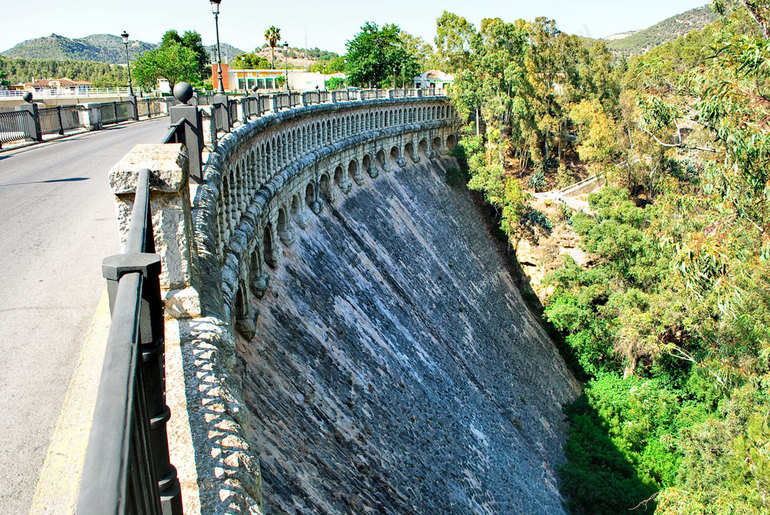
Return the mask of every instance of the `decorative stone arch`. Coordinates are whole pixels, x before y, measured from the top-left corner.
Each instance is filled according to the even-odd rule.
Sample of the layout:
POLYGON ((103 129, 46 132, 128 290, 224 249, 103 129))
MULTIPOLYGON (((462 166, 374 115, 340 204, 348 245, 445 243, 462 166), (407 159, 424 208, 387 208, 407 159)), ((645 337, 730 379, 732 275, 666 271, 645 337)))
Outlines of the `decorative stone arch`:
POLYGON ((234 310, 235 328, 238 333, 245 339, 249 341, 253 339, 256 333, 256 323, 258 314, 258 310, 254 309, 249 301, 248 294, 248 289, 245 281, 241 279, 236 293, 234 310))
POLYGON ((400 146, 393 146, 390 151, 389 155, 391 167, 391 171, 393 168, 393 164, 394 164, 402 168, 406 166, 406 161, 403 156, 403 152, 400 146))
POLYGON ((348 171, 344 167, 342 163, 335 165, 333 179, 333 184, 337 186, 342 192, 346 194, 350 192, 352 188, 352 182, 350 181, 348 171))
POLYGON ((317 197, 317 189, 313 183, 314 182, 309 182, 305 188, 305 201, 306 205, 310 208, 313 213, 318 214, 320 211, 320 204, 317 197))
POLYGON ((446 138, 446 149, 450 151, 456 146, 456 138, 453 134, 449 134, 446 138))
POLYGON ((390 165, 387 160, 384 151, 381 147, 376 153, 375 158, 375 163, 386 172, 390 171, 391 169, 390 165))
POLYGON ((294 232, 290 224, 290 220, 288 212, 288 207, 285 206, 278 209, 277 233, 280 239, 285 245, 290 246, 294 241, 294 232))
POLYGON ((433 153, 430 147, 429 147, 427 139, 424 138, 419 141, 418 146, 418 155, 423 156, 427 159, 431 159, 433 157, 433 153))
POLYGON ((272 222, 268 222, 265 226, 263 232, 262 248, 263 250, 263 261, 269 266, 274 269, 279 265, 279 256, 276 241, 276 236, 273 223, 272 222))
POLYGON ((259 185, 257 175, 257 151, 254 146, 250 148, 248 162, 249 160, 249 175, 248 173, 249 191, 253 192, 257 191, 259 185))
POLYGON ((371 178, 376 178, 379 174, 379 170, 376 165, 376 163, 373 163, 370 153, 366 153, 362 158, 361 162, 361 166, 362 170, 366 171, 371 178))
POLYGON ((418 155, 414 144, 411 140, 405 144, 404 149, 404 155, 408 156, 411 161, 415 163, 419 163, 420 159, 419 155, 418 155))
POLYGON ((336 195, 334 190, 333 185, 329 176, 325 171, 319 177, 318 183, 319 185, 319 189, 326 199, 328 203, 333 204, 336 200, 336 195))
POLYGON ((444 141, 444 139, 439 136, 434 137, 432 143, 432 148, 434 152, 439 154, 443 154, 445 150, 444 141))
POLYGON ((249 270, 250 276, 250 288, 256 297, 261 299, 264 295, 269 283, 269 277, 264 268, 263 249, 261 245, 257 243, 251 253, 249 270))

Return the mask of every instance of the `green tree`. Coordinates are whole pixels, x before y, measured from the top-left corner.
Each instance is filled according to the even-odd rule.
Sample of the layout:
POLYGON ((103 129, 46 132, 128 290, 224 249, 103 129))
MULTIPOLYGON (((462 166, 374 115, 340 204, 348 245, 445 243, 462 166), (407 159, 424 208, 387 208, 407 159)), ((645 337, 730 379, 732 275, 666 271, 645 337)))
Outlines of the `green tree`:
POLYGON ((308 67, 308 71, 313 72, 317 72, 325 74, 341 73, 345 72, 345 56, 338 56, 331 59, 318 60, 320 61, 314 63, 308 67))
POLYGON ((178 43, 170 42, 155 50, 144 53, 132 62, 133 75, 136 81, 144 87, 150 89, 156 86, 158 79, 167 79, 172 89, 179 81, 186 81, 196 85, 201 82, 199 72, 197 56, 194 51, 178 43))
POLYGON ((263 57, 255 53, 243 53, 236 56, 232 63, 232 67, 236 69, 265 69, 270 67, 270 62, 263 57))
POLYGON ((191 50, 195 53, 196 57, 198 73, 202 80, 210 74, 208 66, 209 62, 209 54, 202 42, 201 35, 196 31, 191 31, 189 30, 184 32, 180 40, 181 45, 191 50))
POLYGON ((476 35, 475 27, 464 18, 445 10, 437 20, 436 35, 434 41, 436 45, 435 62, 438 67, 450 72, 457 72, 467 67, 471 54, 473 43, 473 39, 476 35))
POLYGON ((393 24, 385 25, 381 28, 375 23, 367 22, 356 36, 347 43, 347 56, 346 70, 349 82, 354 85, 371 87, 375 86, 384 87, 392 85, 402 77, 407 77, 411 80, 417 73, 419 69, 416 57, 408 53, 402 44, 400 37, 402 32, 400 28, 393 24))
POLYGON ((280 40, 281 40, 280 29, 274 26, 270 26, 265 32, 264 36, 268 43, 271 49, 271 68, 275 69, 275 57, 274 52, 275 48, 280 40))

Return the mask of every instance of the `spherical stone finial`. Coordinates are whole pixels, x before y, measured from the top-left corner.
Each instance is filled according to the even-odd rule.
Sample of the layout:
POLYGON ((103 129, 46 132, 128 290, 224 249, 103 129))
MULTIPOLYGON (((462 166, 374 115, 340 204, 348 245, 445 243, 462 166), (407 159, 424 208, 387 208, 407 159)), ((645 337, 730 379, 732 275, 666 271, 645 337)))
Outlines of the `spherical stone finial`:
POLYGON ((25 102, 30 103, 32 102, 33 98, 33 96, 31 92, 27 92, 23 94, 22 98, 25 102))
POLYGON ((189 83, 185 82, 181 82, 176 84, 173 90, 174 97, 185 105, 193 96, 193 89, 189 83))

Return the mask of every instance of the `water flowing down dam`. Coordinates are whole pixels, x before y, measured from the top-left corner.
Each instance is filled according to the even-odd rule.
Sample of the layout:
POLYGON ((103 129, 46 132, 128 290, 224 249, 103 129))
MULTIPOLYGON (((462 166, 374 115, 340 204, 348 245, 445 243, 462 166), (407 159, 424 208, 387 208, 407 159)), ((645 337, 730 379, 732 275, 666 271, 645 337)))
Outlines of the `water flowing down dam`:
POLYGON ((253 339, 237 338, 238 372, 251 421, 245 436, 260 460, 265 513, 562 513, 556 473, 566 432, 561 406, 576 395, 576 385, 550 340, 528 311, 491 236, 466 190, 446 184, 444 171, 450 160, 406 164, 358 187, 307 218, 305 230, 297 228, 292 245, 281 245, 280 265, 269 273, 269 286, 263 298, 249 301, 259 312, 253 339))

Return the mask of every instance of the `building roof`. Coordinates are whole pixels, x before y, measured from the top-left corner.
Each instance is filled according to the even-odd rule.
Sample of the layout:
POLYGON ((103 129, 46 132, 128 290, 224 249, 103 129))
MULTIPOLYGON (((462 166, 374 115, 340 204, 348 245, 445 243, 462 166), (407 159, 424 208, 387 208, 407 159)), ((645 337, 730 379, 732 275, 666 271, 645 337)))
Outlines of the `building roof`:
POLYGON ((47 79, 39 79, 25 84, 25 88, 71 88, 82 85, 91 85, 91 83, 87 81, 75 81, 66 77, 64 78, 59 78, 55 79, 51 78, 47 79))

